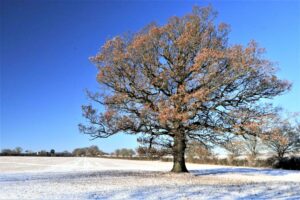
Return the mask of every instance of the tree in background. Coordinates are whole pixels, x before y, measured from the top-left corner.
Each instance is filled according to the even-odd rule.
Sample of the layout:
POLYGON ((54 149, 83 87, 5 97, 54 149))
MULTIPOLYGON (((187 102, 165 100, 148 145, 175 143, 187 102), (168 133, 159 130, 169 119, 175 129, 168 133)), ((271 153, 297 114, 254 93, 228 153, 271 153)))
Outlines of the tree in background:
POLYGON ((192 160, 197 159, 204 160, 211 156, 212 156, 212 154, 211 150, 204 145, 199 142, 195 141, 191 141, 187 146, 187 150, 186 155, 187 153, 187 159, 190 161, 194 161, 192 160))
POLYGON ((255 166, 257 163, 257 158, 261 153, 263 151, 266 149, 262 141, 261 136, 262 135, 247 135, 243 138, 244 148, 245 152, 248 158, 248 164, 251 166, 255 166))
POLYGON ((73 156, 73 154, 67 150, 64 151, 59 154, 64 157, 68 157, 73 156))
POLYGON ((148 157, 148 148, 146 147, 140 146, 136 148, 137 155, 140 157, 148 157))
POLYGON ((251 158, 255 159, 259 154, 262 148, 262 144, 260 138, 258 136, 248 135, 244 138, 244 147, 246 152, 251 158))
POLYGON ((15 149, 2 149, 1 151, 1 155, 8 156, 16 156, 21 155, 21 154, 23 151, 24 150, 20 147, 16 147, 15 149))
POLYGON ((1 155, 6 156, 14 155, 15 154, 14 150, 8 149, 2 149, 1 151, 1 155))
POLYGON ((286 119, 283 119, 279 116, 277 115, 273 117, 267 125, 268 126, 262 136, 263 143, 274 153, 275 153, 278 159, 282 159, 286 154, 291 153, 299 152, 300 148, 300 140, 299 123, 298 125, 292 124, 290 120, 286 119))
POLYGON ((120 149, 116 149, 113 154, 117 157, 118 157, 122 154, 121 153, 120 149))
POLYGON ((90 59, 98 68, 97 80, 102 90, 95 93, 87 92, 88 95, 96 104, 82 106, 83 114, 88 123, 79 125, 80 131, 94 138, 106 138, 118 133, 137 134, 142 133, 144 141, 153 142, 172 148, 173 164, 172 172, 187 172, 185 161, 185 152, 188 142, 192 140, 198 141, 208 146, 222 143, 232 134, 243 134, 244 127, 252 124, 256 118, 266 114, 261 107, 261 99, 270 99, 285 92, 291 85, 287 82, 277 78, 273 64, 263 57, 264 49, 259 47, 256 42, 252 41, 245 47, 238 45, 228 45, 229 26, 225 23, 215 24, 216 12, 210 7, 194 7, 193 12, 182 17, 172 17, 163 27, 152 23, 139 32, 128 37, 124 36, 117 36, 105 43, 98 54, 90 59), (104 106, 105 112, 98 112, 96 103, 104 106), (246 114, 250 116, 241 120, 241 116, 246 114))
POLYGON ((121 149, 116 149, 114 153, 117 157, 129 157, 131 158, 134 154, 135 156, 135 151, 133 149, 129 149, 123 148, 121 149))
POLYGON ((138 156, 142 157, 146 157, 151 159, 156 158, 162 158, 162 157, 170 154, 171 153, 169 149, 159 147, 155 147, 153 146, 149 148, 148 146, 139 146, 136 150, 138 156))
POLYGON ((99 146, 93 145, 87 148, 87 152, 92 156, 100 156, 106 154, 101 150, 97 147, 99 146))
POLYGON ((55 156, 55 150, 53 149, 50 150, 50 155, 53 156, 55 156))
POLYGON ((46 150, 42 150, 36 153, 40 156, 49 156, 50 155, 49 152, 46 151, 46 150))
POLYGON ((15 151, 15 153, 19 155, 20 154, 24 151, 23 150, 21 147, 16 147, 14 151, 15 151))
POLYGON ((96 146, 95 145, 91 145, 93 146, 82 148, 77 148, 73 150, 72 154, 75 156, 88 156, 95 157, 104 155, 105 153, 96 146))
POLYGON ((229 163, 232 164, 233 160, 238 157, 242 155, 245 151, 245 147, 243 142, 240 140, 231 140, 227 142, 222 146, 228 151, 229 155, 228 154, 229 163))

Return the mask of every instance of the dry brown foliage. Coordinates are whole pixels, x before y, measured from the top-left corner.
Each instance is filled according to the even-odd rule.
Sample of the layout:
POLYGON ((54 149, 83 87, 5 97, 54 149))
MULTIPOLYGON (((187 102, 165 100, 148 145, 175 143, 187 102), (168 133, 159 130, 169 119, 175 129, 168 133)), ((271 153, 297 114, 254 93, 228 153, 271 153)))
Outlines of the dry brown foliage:
MULTIPOLYGON (((276 78, 274 65, 268 60, 263 58, 264 49, 259 47, 255 41, 251 41, 246 47, 239 45, 228 45, 229 25, 222 23, 217 26, 214 22, 217 13, 210 7, 194 7, 193 12, 182 17, 173 17, 163 26, 152 24, 130 37, 117 36, 105 43, 97 55, 91 58, 92 62, 97 66, 98 70, 97 80, 104 90, 94 93, 88 93, 90 98, 104 106, 105 111, 98 113, 95 107, 91 105, 83 106, 83 114, 90 122, 86 125, 80 125, 80 130, 94 138, 104 138, 122 132, 130 134, 142 133, 150 141, 158 141, 162 136, 172 148, 175 162, 184 163, 184 152, 187 140, 197 140, 208 145, 221 142, 227 137, 228 133, 241 133, 246 129, 255 128, 256 118, 266 115, 258 105, 259 100, 276 96, 281 94, 290 88, 290 83, 276 78)), ((185 168, 184 164, 180 164, 181 168, 185 168)))

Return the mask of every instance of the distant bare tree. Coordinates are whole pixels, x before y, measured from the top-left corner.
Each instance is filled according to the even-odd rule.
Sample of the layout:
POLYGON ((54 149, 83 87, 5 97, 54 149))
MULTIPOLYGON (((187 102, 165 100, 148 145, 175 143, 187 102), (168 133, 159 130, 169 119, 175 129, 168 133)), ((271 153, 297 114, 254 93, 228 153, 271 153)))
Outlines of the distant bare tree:
POLYGON ((23 150, 21 147, 16 147, 14 151, 15 151, 15 153, 19 155, 20 154, 24 151, 23 150))
POLYGON ((245 151, 245 147, 243 141, 239 140, 240 139, 236 139, 234 140, 230 140, 223 145, 223 147, 227 150, 229 154, 228 155, 229 161, 231 164, 233 160, 237 157, 242 155, 245 151))
POLYGON ((135 155, 135 151, 132 149, 123 148, 121 149, 117 149, 115 150, 115 154, 118 158, 120 156, 123 157, 133 157, 131 156, 135 155))
POLYGON ((245 135, 243 139, 245 153, 247 154, 248 160, 248 164, 252 166, 255 166, 257 162, 256 160, 258 156, 265 148, 262 141, 260 137, 255 135, 245 135))
POLYGON ((155 147, 153 146, 149 148, 150 147, 144 146, 139 146, 136 150, 137 154, 142 157, 155 158, 162 158, 162 157, 167 155, 171 155, 171 150, 169 149, 159 147, 155 147))
POLYGON ((93 146, 82 148, 77 148, 73 150, 72 154, 75 156, 92 156, 92 157, 104 155, 105 153, 101 150, 95 145, 91 145, 93 146))
POLYGON ((195 159, 199 159, 202 160, 207 158, 212 155, 212 153, 210 149, 206 146, 201 143, 196 141, 193 141, 188 144, 186 155, 187 153, 187 159, 191 161, 195 159))
POLYGON ((244 146, 246 151, 248 155, 255 159, 259 154, 263 147, 262 148, 262 144, 260 138, 258 136, 248 135, 246 137, 245 135, 244 144, 245 144, 244 146))

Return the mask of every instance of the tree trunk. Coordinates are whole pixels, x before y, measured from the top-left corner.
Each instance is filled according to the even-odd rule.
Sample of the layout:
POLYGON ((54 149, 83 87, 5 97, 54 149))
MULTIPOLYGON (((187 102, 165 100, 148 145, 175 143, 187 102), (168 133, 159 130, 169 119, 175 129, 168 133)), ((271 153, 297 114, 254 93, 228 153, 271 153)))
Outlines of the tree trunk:
POLYGON ((285 152, 281 151, 278 151, 277 154, 278 159, 281 160, 284 156, 285 152))
POLYGON ((185 156, 186 142, 185 137, 177 136, 175 136, 174 139, 174 144, 172 149, 173 151, 173 167, 171 171, 172 172, 179 173, 188 172, 188 171, 185 164, 185 156))

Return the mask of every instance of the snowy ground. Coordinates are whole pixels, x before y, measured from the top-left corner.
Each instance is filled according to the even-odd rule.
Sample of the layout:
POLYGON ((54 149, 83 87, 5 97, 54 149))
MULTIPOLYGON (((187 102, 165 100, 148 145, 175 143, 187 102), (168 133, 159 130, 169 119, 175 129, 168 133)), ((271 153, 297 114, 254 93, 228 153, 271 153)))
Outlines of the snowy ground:
POLYGON ((171 163, 155 161, 140 161, 109 159, 93 158, 19 157, 0 157, 0 199, 117 199, 300 199, 300 171, 278 170, 255 168, 232 167, 208 165, 188 164, 189 174, 174 174, 167 172, 172 168, 171 163))

